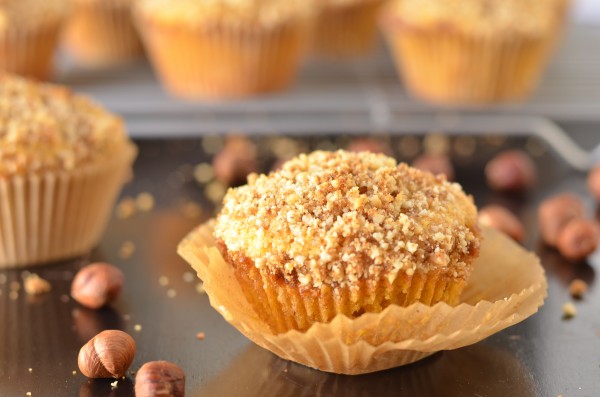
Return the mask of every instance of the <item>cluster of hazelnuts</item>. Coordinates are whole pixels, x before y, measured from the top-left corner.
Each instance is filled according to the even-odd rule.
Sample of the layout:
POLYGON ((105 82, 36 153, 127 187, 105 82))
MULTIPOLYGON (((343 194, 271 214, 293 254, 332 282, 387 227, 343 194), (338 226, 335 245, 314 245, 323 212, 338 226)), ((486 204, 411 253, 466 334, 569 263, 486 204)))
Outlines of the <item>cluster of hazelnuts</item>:
MULTIPOLYGON (((118 379, 124 376, 132 363, 136 352, 135 340, 128 334, 119 330, 106 330, 101 332, 88 341, 80 350, 78 357, 78 366, 82 374, 90 378, 113 378, 118 379)), ((119 296, 124 283, 124 276, 120 269, 107 263, 93 263, 83 268, 78 272, 73 280, 71 288, 71 296, 82 305, 91 309, 98 309, 111 302, 119 296)), ((185 376, 181 368, 175 364, 165 361, 153 361, 144 364, 137 372, 135 379, 135 393, 137 397, 169 396, 178 397, 183 397, 185 393, 185 376)))

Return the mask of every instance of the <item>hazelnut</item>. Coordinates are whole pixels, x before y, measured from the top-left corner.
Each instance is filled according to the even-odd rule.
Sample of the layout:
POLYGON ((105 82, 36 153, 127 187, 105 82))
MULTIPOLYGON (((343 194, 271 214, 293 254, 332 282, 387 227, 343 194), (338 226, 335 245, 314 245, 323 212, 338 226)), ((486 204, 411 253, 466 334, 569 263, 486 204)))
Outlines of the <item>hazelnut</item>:
POLYGON ((588 284, 584 281, 580 279, 574 279, 571 283, 569 287, 569 291, 572 297, 576 299, 582 299, 583 295, 587 292, 588 288, 588 284))
POLYGON ((80 349, 78 359, 78 366, 81 373, 90 378, 119 378, 125 375, 134 358, 136 347, 133 338, 125 332, 117 330, 107 330, 100 333, 90 340, 80 349))
POLYGON ((514 216, 510 211, 503 207, 496 205, 492 205, 482 208, 479 212, 478 216, 480 224, 500 230, 515 240, 521 242, 525 236, 525 230, 522 224, 517 217, 514 216))
POLYGON ((538 220, 542 239, 547 244, 551 246, 556 246, 559 235, 561 231, 571 220, 583 217, 585 208, 581 199, 574 195, 569 193, 563 193, 544 200, 541 204, 538 210, 538 220))
POLYGON ((123 285, 124 279, 123 273, 115 266, 105 263, 93 263, 83 268, 78 272, 73 280, 71 287, 71 297, 84 306, 93 309, 97 309, 114 300, 120 293, 123 285))
POLYGON ((244 183, 248 174, 258 171, 258 163, 256 157, 256 146, 249 140, 242 136, 230 136, 227 140, 223 149, 214 157, 213 162, 214 174, 219 181, 227 185, 235 185, 244 183))
POLYGON ((40 277, 36 274, 31 274, 25 278, 24 283, 24 288, 27 294, 32 295, 38 295, 43 294, 51 290, 51 284, 46 280, 40 277))
POLYGON ((144 364, 137 372, 135 380, 135 397, 156 397, 160 396, 181 397, 185 396, 185 375, 180 367, 175 364, 165 361, 153 361, 144 364))
POLYGON ((441 154, 423 154, 418 157, 412 162, 412 166, 418 169, 425 171, 430 172, 436 175, 441 174, 445 175, 448 180, 454 180, 454 169, 452 164, 448 156, 441 154))
POLYGON ((518 150, 508 150, 498 155, 489 162, 485 168, 485 172, 489 187, 497 191, 516 191, 525 190, 531 186, 535 181, 536 177, 536 169, 535 165, 529 156, 523 152, 518 150))
POLYGON ((563 228, 558 237, 557 243, 557 247, 560 253, 566 258, 573 261, 582 260, 595 251, 598 246, 600 235, 600 230, 594 221, 583 219, 574 219, 563 228))
POLYGON ((600 165, 596 165, 589 173, 587 179, 587 183, 588 189, 592 195, 595 199, 600 201, 600 165))
POLYGON ((379 153, 388 155, 392 155, 390 148, 383 143, 377 140, 370 138, 354 138, 347 146, 346 150, 352 152, 364 152, 379 153))

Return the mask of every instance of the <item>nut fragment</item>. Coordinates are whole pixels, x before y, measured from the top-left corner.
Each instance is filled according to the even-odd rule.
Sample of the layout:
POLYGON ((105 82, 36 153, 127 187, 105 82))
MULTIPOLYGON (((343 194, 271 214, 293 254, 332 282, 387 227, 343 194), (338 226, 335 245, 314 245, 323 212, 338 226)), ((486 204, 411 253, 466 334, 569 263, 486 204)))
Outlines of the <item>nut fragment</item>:
POLYGON ((571 283, 569 287, 569 291, 572 297, 576 299, 582 299, 583 295, 587 292, 588 288, 588 284, 584 281, 580 279, 574 279, 571 283))
POLYGON ((80 350, 78 358, 78 365, 81 373, 90 378, 119 378, 125 375, 134 358, 136 347, 133 338, 125 332, 117 330, 108 330, 100 333, 85 344, 80 350))
POLYGON ((448 156, 441 154, 423 154, 415 159, 412 163, 412 166, 418 169, 425 171, 430 172, 436 175, 440 174, 444 174, 448 180, 454 180, 454 169, 452 164, 448 156))
POLYGON ((536 178, 536 170, 535 165, 529 156, 523 152, 518 150, 508 150, 498 155, 489 162, 485 168, 485 172, 488 184, 493 190, 502 191, 516 191, 525 190, 533 184, 536 178))
POLYGON ((595 251, 598 246, 600 238, 600 230, 598 226, 594 221, 583 219, 574 219, 563 228, 558 237, 557 243, 557 247, 560 253, 566 258, 573 261, 577 261, 582 260, 595 251))
POLYGON ((244 183, 248 174, 258 171, 258 163, 256 157, 256 146, 249 140, 242 136, 229 136, 223 149, 213 159, 213 167, 216 178, 221 182, 228 185, 235 185, 244 183))
POLYGON ((40 277, 36 274, 30 274, 25 278, 24 283, 24 288, 26 293, 30 295, 37 295, 45 293, 51 291, 51 284, 46 280, 40 277))
POLYGON ((538 210, 539 225, 542 239, 547 245, 554 246, 557 244, 558 237, 563 228, 573 219, 582 218, 584 215, 584 205, 581 199, 574 195, 569 193, 564 193, 552 197, 543 201, 538 210))
POLYGON ((569 302, 568 302, 564 304, 563 303, 562 309, 564 318, 567 319, 574 318, 577 313, 576 307, 575 307, 573 303, 569 302))
POLYGON ((503 207, 496 205, 490 205, 481 209, 478 214, 478 218, 481 224, 487 226, 500 230, 515 240, 521 242, 525 236, 525 230, 522 224, 517 217, 516 217, 508 210, 503 207))
POLYGON ((588 189, 592 195, 595 199, 600 201, 600 165, 596 165, 589 173, 587 179, 587 183, 588 189))
POLYGON ((136 397, 159 397, 157 396, 182 397, 185 395, 185 375, 181 368, 175 364, 165 361, 153 361, 144 364, 137 372, 135 380, 135 393, 136 397))
POLYGON ((112 265, 105 263, 94 263, 83 268, 78 272, 73 280, 71 288, 71 296, 78 302, 84 306, 93 309, 97 309, 114 300, 120 294, 124 280, 123 274, 119 269, 112 265))

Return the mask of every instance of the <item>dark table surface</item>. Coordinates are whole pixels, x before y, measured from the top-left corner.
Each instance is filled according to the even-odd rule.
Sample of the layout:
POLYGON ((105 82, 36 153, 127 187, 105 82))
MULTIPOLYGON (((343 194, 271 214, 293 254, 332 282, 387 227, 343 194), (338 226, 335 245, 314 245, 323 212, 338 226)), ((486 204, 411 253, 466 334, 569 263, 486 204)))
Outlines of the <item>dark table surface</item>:
MULTIPOLYGON (((116 388, 111 388, 111 380, 89 380, 78 372, 77 351, 92 336, 104 329, 121 329, 131 334, 137 342, 137 353, 131 369, 135 371, 145 362, 159 359, 172 361, 180 365, 187 375, 187 396, 481 396, 600 396, 600 291, 595 282, 595 268, 600 264, 600 257, 591 257, 587 263, 572 264, 538 242, 536 208, 541 200, 553 193, 570 190, 585 198, 591 218, 596 215, 596 205, 586 192, 585 175, 568 169, 558 157, 546 150, 543 143, 524 138, 451 138, 451 148, 459 182, 474 195, 479 206, 494 203, 505 205, 517 214, 528 228, 526 246, 539 254, 549 277, 549 297, 536 315, 477 344, 453 351, 440 352, 418 363, 373 374, 353 377, 323 373, 281 359, 249 342, 210 307, 208 297, 197 292, 197 281, 189 276, 191 269, 175 252, 176 244, 191 228, 214 215, 214 206, 206 196, 218 196, 222 186, 197 183, 193 177, 193 165, 208 161, 219 140, 150 140, 138 142, 140 150, 133 181, 124 188, 123 197, 149 191, 156 199, 155 209, 125 219, 113 218, 99 247, 87 257, 35 268, 0 271, 0 396, 82 396, 133 396, 133 375, 119 381, 116 388), (514 146, 530 150, 539 166, 540 174, 533 191, 521 196, 495 195, 484 186, 483 169, 486 162, 495 152, 514 146), (82 265, 97 260, 110 262, 120 267, 126 275, 126 285, 120 298, 109 307, 96 311, 84 309, 69 297, 71 278, 82 265), (32 298, 21 291, 11 294, 15 282, 21 282, 24 270, 35 272, 52 283, 52 292, 32 298), (591 285, 583 301, 576 302, 578 313, 573 319, 563 320, 561 306, 569 300, 568 285, 573 278, 582 278, 591 285), (120 251, 125 242, 132 242, 136 251, 127 259, 120 251), (197 332, 206 332, 205 340, 196 339, 197 332)), ((346 138, 328 139, 322 138, 303 138, 307 148, 344 146, 346 138)), ((260 137, 261 161, 265 171, 274 160, 269 139, 260 137)), ((393 137, 390 143, 399 159, 409 160, 396 150, 403 137, 393 137)), ((600 139, 590 136, 588 144, 597 144, 600 139)))

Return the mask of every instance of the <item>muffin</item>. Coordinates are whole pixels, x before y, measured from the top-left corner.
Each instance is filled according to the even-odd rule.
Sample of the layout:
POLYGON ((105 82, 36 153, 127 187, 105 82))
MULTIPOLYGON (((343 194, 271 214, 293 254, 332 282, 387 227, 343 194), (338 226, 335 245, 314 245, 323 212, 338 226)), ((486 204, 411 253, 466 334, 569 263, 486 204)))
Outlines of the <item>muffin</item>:
POLYGON ((5 0, 0 3, 0 71, 19 74, 39 79, 47 79, 51 76, 53 69, 53 57, 62 25, 68 13, 68 0, 5 0))
POLYGON ((189 98, 223 98, 240 97, 281 90, 290 85, 295 76, 308 43, 314 11, 314 6, 311 1, 299 0, 282 1, 278 0, 214 0, 210 1, 194 0, 141 0, 137 5, 135 14, 144 43, 156 71, 166 89, 174 95, 189 98))
POLYGON ((70 0, 72 4, 72 13, 69 19, 63 39, 66 48, 80 64, 91 66, 108 66, 121 64, 133 61, 141 57, 143 53, 143 48, 132 20, 131 9, 133 0, 70 0))
POLYGON ((487 0, 394 0, 386 5, 382 18, 382 28, 406 86, 411 93, 428 101, 450 104, 477 104, 523 100, 534 91, 560 36, 567 12, 568 0, 487 0))
POLYGON ((312 47, 314 52, 318 55, 328 57, 349 57, 365 55, 374 48, 377 37, 377 15, 384 0, 321 0, 322 7, 316 24, 312 47))
POLYGON ((302 155, 284 164, 281 170, 267 175, 251 175, 246 186, 228 190, 214 228, 216 244, 224 258, 230 264, 247 299, 260 318, 268 324, 275 334, 293 329, 303 331, 316 322, 326 323, 341 313, 350 318, 381 311, 390 305, 408 306, 416 302, 431 305, 442 301, 452 305, 457 303, 479 252, 480 238, 476 210, 472 198, 464 194, 460 186, 446 181, 444 177, 420 171, 380 154, 318 151, 308 155, 302 155))
POLYGON ((130 173, 136 150, 126 134, 122 120, 85 97, 76 95, 66 88, 54 85, 37 83, 15 76, 3 75, 0 79, 0 206, 2 213, 0 220, 0 268, 30 265, 58 260, 86 253, 98 243, 104 230, 115 199, 122 185, 130 173))

